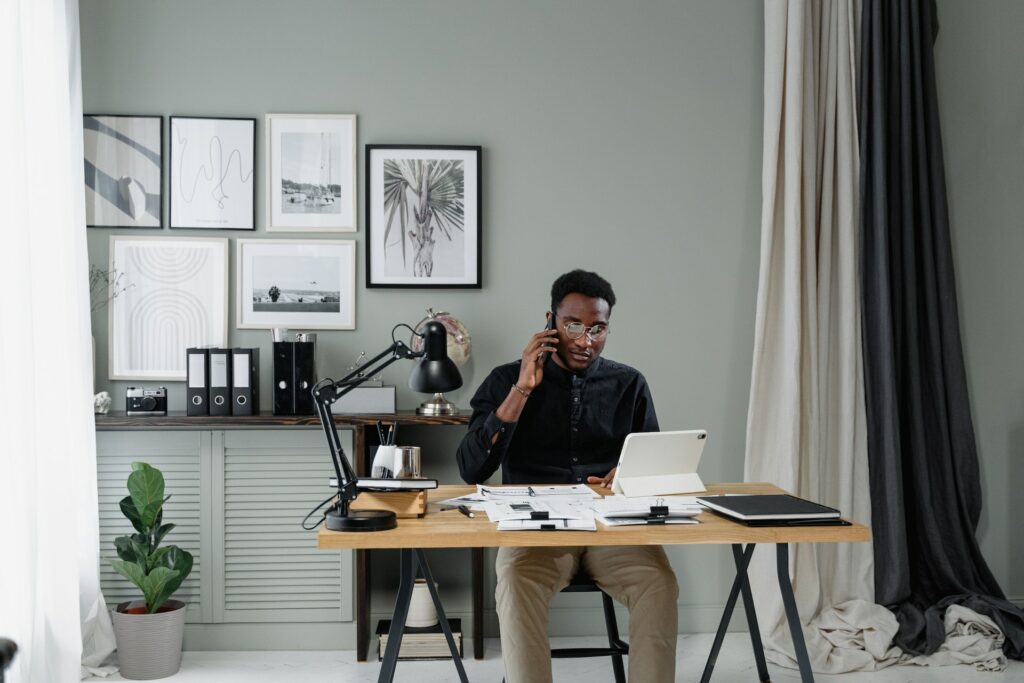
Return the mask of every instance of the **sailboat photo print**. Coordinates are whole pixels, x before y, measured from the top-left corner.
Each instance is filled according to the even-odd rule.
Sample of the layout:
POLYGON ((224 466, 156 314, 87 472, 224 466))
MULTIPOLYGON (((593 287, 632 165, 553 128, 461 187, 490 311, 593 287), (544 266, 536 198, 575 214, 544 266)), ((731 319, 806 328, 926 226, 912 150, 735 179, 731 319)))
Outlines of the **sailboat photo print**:
POLYGON ((354 232, 356 228, 356 171, 355 167, 356 115, 324 115, 268 114, 266 118, 267 179, 267 230, 298 232, 354 232))

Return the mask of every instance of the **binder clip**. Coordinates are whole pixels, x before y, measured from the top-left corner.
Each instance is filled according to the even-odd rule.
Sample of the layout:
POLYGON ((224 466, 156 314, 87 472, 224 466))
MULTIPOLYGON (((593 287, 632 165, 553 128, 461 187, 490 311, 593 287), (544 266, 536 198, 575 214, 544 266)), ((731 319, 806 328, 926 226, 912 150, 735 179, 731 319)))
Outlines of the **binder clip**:
POLYGON ((663 504, 664 503, 663 499, 658 498, 655 505, 650 506, 650 512, 646 519, 647 524, 664 524, 669 512, 668 506, 663 504))

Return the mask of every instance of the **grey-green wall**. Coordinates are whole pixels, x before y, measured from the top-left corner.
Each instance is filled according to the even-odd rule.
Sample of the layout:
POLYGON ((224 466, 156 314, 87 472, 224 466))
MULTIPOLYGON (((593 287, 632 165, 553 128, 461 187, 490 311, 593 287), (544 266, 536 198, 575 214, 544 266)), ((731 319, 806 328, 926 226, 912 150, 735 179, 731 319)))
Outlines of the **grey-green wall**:
MULTIPOLYGON (((574 266, 596 269, 612 281, 619 298, 606 355, 641 368, 651 381, 663 428, 704 427, 713 434, 701 470, 706 480, 738 480, 742 471, 758 259, 761 151, 763 9, 758 0, 564 1, 297 2, 81 0, 84 109, 91 112, 263 117, 266 112, 355 113, 359 118, 359 143, 481 144, 484 149, 483 290, 468 292, 380 291, 363 288, 363 221, 354 237, 359 243, 356 331, 319 333, 319 368, 328 376, 348 366, 361 350, 372 354, 384 346, 394 321, 417 321, 428 306, 453 312, 473 334, 474 356, 464 371, 466 387, 451 397, 464 407, 492 365, 517 358, 528 336, 542 325, 551 279, 574 266)), ((1022 101, 1015 66, 1024 60, 1014 29, 1022 25, 1019 4, 940 2, 939 78, 964 336, 987 500, 980 538, 997 576, 1010 596, 1024 596, 1024 549, 1008 518, 1024 476, 1022 420, 1024 371, 1015 356, 1024 331, 1014 295, 1024 289, 1014 258, 1021 253, 1022 101)), ((671 549, 680 582, 684 631, 712 626, 731 562, 720 549, 671 549)), ((454 482, 455 429, 445 437, 410 434, 425 447, 429 472, 454 482)), ((96 315, 98 389, 111 390, 119 407, 125 384, 106 381, 106 317, 96 315)), ((90 261, 105 264, 109 229, 90 229, 90 261)), ((269 347, 269 333, 230 330, 230 344, 269 347)), ((262 146, 257 146, 257 237, 276 237, 263 232, 262 146)), ((388 370, 386 380, 403 388, 407 367, 388 370)), ((183 385, 171 383, 171 409, 183 406, 183 385)), ((412 408, 421 398, 400 388, 399 407, 412 408)), ((462 580, 458 567, 440 567, 441 579, 462 580)), ((265 410, 270 368, 265 355, 262 380, 265 410)), ((249 232, 221 232, 222 237, 253 237, 249 232)), ((165 231, 158 234, 199 235, 197 231, 165 231)))
POLYGON ((1024 63, 1024 4, 1016 0, 939 0, 940 33, 936 44, 937 82, 944 145, 953 248, 958 286, 961 328, 981 468, 984 508, 979 534, 983 551, 1006 594, 1019 604, 1024 602, 1024 537, 1019 524, 1024 480, 1024 333, 1024 271, 1020 264, 1024 251, 1024 94, 1020 65, 1024 63))
MULTIPOLYGON (((87 112, 242 116, 261 117, 268 112, 357 113, 359 143, 479 144, 483 146, 483 290, 429 292, 366 290, 363 286, 363 221, 354 236, 359 244, 356 331, 319 333, 318 366, 327 376, 346 368, 361 350, 372 354, 385 346, 394 322, 419 320, 428 306, 455 313, 472 331, 474 349, 463 389, 451 395, 463 407, 493 365, 518 358, 529 336, 542 327, 552 279, 575 266, 595 269, 613 282, 618 298, 605 355, 640 368, 649 377, 663 428, 707 428, 712 436, 702 470, 707 481, 741 479, 757 273, 760 194, 762 9, 759 2, 644 2, 547 1, 309 2, 82 0, 83 102, 87 112)), ((682 588, 681 607, 701 623, 683 623, 684 630, 714 629, 715 609, 729 588, 723 577, 732 559, 719 549, 673 550, 682 588)), ((405 438, 425 444, 428 473, 455 482, 454 450, 460 430, 438 439, 410 430, 405 438)), ((106 315, 95 317, 99 389, 110 389, 119 408, 126 382, 106 382, 106 315)), ((264 410, 270 386, 269 332, 230 330, 230 344, 262 346, 264 410)), ((130 232, 90 228, 90 260, 105 264, 109 234, 130 232)), ((436 568, 441 583, 465 580, 460 554, 436 568)), ((258 165, 257 237, 281 237, 264 232, 262 165, 258 165)), ((384 377, 402 388, 409 367, 395 366, 384 377)), ((183 384, 171 383, 171 408, 183 408, 183 384)), ((411 408, 423 398, 402 389, 399 407, 411 408)), ((391 569, 384 558, 374 563, 374 573, 391 569)), ((164 231, 163 235, 200 235, 201 231, 164 231)), ((219 232, 230 238, 254 236, 246 232, 219 232)), ((388 609, 383 594, 374 608, 388 609)))

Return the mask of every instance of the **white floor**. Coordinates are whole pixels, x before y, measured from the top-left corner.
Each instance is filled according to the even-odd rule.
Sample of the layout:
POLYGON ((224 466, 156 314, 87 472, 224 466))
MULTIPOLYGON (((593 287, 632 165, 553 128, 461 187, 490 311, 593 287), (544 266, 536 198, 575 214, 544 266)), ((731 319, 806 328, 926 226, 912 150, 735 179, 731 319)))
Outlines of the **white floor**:
MULTIPOLYGON (((168 679, 177 683, 329 683, 370 683, 377 680, 379 663, 356 663, 354 651, 280 651, 276 652, 186 652, 180 673, 168 679)), ((878 672, 814 677, 820 683, 1002 683, 1024 681, 1024 662, 1010 661, 1008 669, 998 673, 981 673, 968 666, 929 668, 906 666, 894 667, 878 672)), ((757 678, 748 637, 742 633, 727 634, 712 681, 726 683, 737 681, 755 683, 757 678)), ((606 658, 555 660, 553 668, 557 683, 601 683, 613 680, 609 662, 606 658)), ((680 636, 676 682, 698 682, 712 642, 712 634, 680 636)), ((395 683, 443 683, 459 681, 451 661, 398 662, 395 683)), ((488 640, 485 645, 485 660, 464 660, 469 681, 499 683, 503 674, 498 640, 488 640)), ((800 679, 796 671, 768 666, 773 683, 798 683, 800 679)), ((551 640, 555 647, 600 645, 601 638, 556 638, 551 640)), ((120 676, 90 680, 121 681, 120 676)))

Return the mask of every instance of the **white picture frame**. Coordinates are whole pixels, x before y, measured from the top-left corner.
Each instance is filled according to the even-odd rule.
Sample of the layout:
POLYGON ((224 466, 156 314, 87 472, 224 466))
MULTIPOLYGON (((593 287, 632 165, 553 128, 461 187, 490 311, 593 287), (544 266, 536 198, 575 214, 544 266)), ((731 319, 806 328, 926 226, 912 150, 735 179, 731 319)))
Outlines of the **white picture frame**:
POLYGON ((357 232, 357 178, 356 155, 357 125, 356 116, 348 114, 266 114, 264 124, 267 189, 266 204, 266 228, 268 232, 357 232))
POLYGON ((171 160, 170 165, 170 229, 255 230, 255 163, 256 119, 171 116, 169 127, 171 160))
POLYGON ((155 380, 182 381, 186 379, 186 349, 195 346, 227 347, 228 289, 228 240, 224 238, 145 236, 110 236, 110 269, 122 275, 126 289, 110 302, 108 320, 108 375, 110 380, 155 380))
POLYGON ((85 214, 87 227, 132 228, 163 228, 163 116, 85 114, 83 118, 83 148, 85 167, 85 214))
POLYGON ((354 330, 356 325, 356 240, 335 239, 238 239, 236 243, 236 328, 244 329, 354 330))

